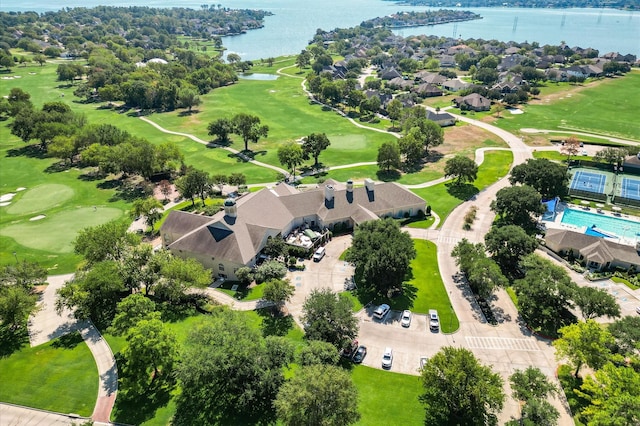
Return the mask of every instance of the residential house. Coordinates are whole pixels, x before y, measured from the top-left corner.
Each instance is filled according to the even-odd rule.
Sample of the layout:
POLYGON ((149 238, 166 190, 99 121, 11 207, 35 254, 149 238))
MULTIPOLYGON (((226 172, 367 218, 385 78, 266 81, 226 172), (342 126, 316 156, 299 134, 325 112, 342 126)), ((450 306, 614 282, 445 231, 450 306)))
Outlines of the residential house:
POLYGON ((444 91, 437 86, 432 84, 424 83, 419 85, 412 88, 415 93, 423 97, 429 97, 442 96, 444 91))
POLYGON ((436 85, 440 85, 445 82, 447 78, 437 73, 425 71, 421 71, 415 74, 415 79, 423 82, 432 84, 436 85))
POLYGON ((497 67, 497 71, 504 71, 509 70, 520 64, 525 58, 525 56, 518 54, 512 54, 507 56, 503 57, 500 63, 497 67))
MULTIPOLYGON (((223 210, 210 217, 179 211, 171 211, 160 230, 163 245, 176 256, 195 259, 211 270, 214 276, 236 280, 236 269, 245 266, 254 267, 269 238, 281 238, 305 229, 326 230, 338 225, 349 228, 356 226, 364 222, 385 217, 399 218, 416 215, 426 210, 426 201, 396 183, 375 183, 367 178, 363 187, 355 187, 351 181, 344 184, 328 179, 324 186, 306 191, 301 191, 291 186, 284 184, 225 201, 223 210)), ((301 244, 308 248, 314 247, 308 239, 301 244)))
POLYGON ((474 111, 487 111, 491 109, 491 101, 487 98, 477 93, 473 93, 463 97, 458 97, 453 100, 454 104, 460 108, 464 108, 463 105, 467 108, 474 111))
POLYGON ((450 80, 446 80, 446 81, 442 83, 442 88, 452 92, 456 92, 469 87, 471 85, 470 84, 457 79, 452 79, 450 80))
POLYGON ((415 84, 412 80, 405 80, 405 79, 401 77, 397 77, 390 80, 385 85, 393 89, 397 89, 406 90, 410 88, 415 84))
POLYGON ((610 239, 597 237, 563 229, 547 229, 545 236, 545 244, 551 250, 561 255, 564 255, 570 252, 578 259, 585 262, 587 268, 597 271, 609 269, 620 268, 626 270, 633 268, 640 271, 640 256, 635 247, 624 245, 610 239))
POLYGON ((504 81, 506 82, 502 82, 498 83, 491 87, 492 90, 496 90, 503 94, 507 94, 516 93, 519 91, 520 87, 519 85, 511 81, 504 81))
POLYGON ((383 80, 391 80, 398 77, 402 78, 402 73, 401 73, 394 68, 396 67, 388 67, 390 68, 386 68, 379 72, 379 77, 383 80))
POLYGON ((440 66, 444 68, 449 68, 457 66, 455 60, 454 56, 444 54, 446 55, 441 55, 437 58, 440 62, 440 66))
POLYGON ((426 118, 437 123, 442 127, 450 126, 455 125, 457 120, 454 116, 446 112, 439 112, 427 111, 426 118))

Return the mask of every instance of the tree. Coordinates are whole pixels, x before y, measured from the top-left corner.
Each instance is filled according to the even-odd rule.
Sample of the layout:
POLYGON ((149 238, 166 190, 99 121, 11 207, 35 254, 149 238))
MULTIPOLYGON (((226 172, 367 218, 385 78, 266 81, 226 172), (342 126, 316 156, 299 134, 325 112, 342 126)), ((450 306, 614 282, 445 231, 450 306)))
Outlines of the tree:
POLYGON ((120 260, 125 250, 129 247, 138 244, 140 240, 135 234, 128 232, 129 223, 119 220, 115 220, 102 225, 86 228, 80 231, 74 242, 74 250, 76 254, 83 255, 84 259, 90 264, 101 262, 107 260, 120 260))
POLYGON ((562 197, 566 196, 569 180, 569 175, 566 167, 544 158, 538 159, 528 159, 526 163, 519 164, 512 169, 509 181, 513 186, 518 183, 532 187, 539 192, 543 200, 553 199, 557 196, 562 197))
POLYGON ((403 121, 403 129, 405 135, 409 134, 415 127, 414 134, 415 136, 422 141, 425 151, 425 156, 428 156, 430 148, 440 145, 444 142, 444 131, 438 124, 433 121, 426 118, 425 110, 419 105, 408 110, 403 121))
POLYGON ((572 305, 571 301, 575 293, 577 286, 573 283, 565 270, 549 261, 538 256, 534 253, 522 259, 521 265, 525 272, 524 278, 514 282, 514 286, 518 299, 518 308, 525 322, 534 329, 543 330, 548 333, 555 334, 572 305))
POLYGON ((457 155, 447 161, 445 167, 445 178, 454 177, 456 186, 468 182, 473 182, 477 178, 478 166, 474 161, 469 158, 462 155, 457 155))
POLYGON ((625 316, 615 321, 609 326, 608 330, 614 337, 618 351, 624 354, 629 355, 634 353, 640 349, 640 317, 625 316))
POLYGON ((207 128, 208 130, 208 134, 212 136, 216 136, 218 141, 225 143, 229 141, 229 134, 233 133, 233 129, 234 130, 232 121, 226 118, 221 118, 209 123, 207 128))
POLYGON ((297 355, 297 360, 298 364, 305 366, 317 364, 323 364, 336 365, 340 359, 340 355, 337 348, 330 343, 318 340, 312 340, 300 349, 297 355))
POLYGON ((63 159, 72 165, 74 158, 77 153, 75 138, 71 136, 59 135, 54 137, 47 147, 47 151, 49 156, 63 159))
POLYGON ((382 295, 386 296, 390 290, 402 289, 402 284, 410 268, 410 262, 415 258, 416 254, 412 239, 407 232, 401 231, 399 225, 393 219, 387 218, 386 219, 364 222, 355 230, 352 245, 348 254, 348 261, 355 263, 355 273, 360 286, 371 289, 382 295))
POLYGON ((567 155, 567 163, 569 164, 571 157, 577 155, 580 149, 580 143, 576 136, 573 135, 566 139, 563 145, 560 149, 560 152, 565 155, 567 155))
POLYGON ((473 292, 483 298, 487 300, 495 288, 496 287, 507 287, 509 282, 503 274, 497 264, 491 259, 483 257, 476 261, 471 269, 467 274, 468 281, 473 292))
POLYGON ((140 293, 136 293, 128 296, 120 301, 116 307, 116 313, 111 325, 108 330, 112 334, 116 336, 122 336, 126 334, 130 328, 134 327, 138 322, 155 318, 160 319, 160 313, 156 311, 156 304, 150 299, 140 293))
POLYGON ((268 237, 266 244, 263 250, 264 254, 272 257, 273 258, 277 258, 280 256, 285 256, 287 253, 287 245, 281 237, 275 236, 277 237, 268 237))
POLYGON ((231 173, 228 179, 228 183, 231 185, 238 186, 245 185, 246 183, 246 176, 242 173, 231 173))
POLYGON ((393 127, 395 128, 395 121, 400 120, 404 106, 400 100, 395 98, 388 103, 386 108, 388 117, 391 121, 393 127))
POLYGON ((145 199, 136 199, 133 203, 131 213, 132 218, 136 218, 141 216, 145 216, 147 225, 152 228, 157 221, 161 219, 163 211, 162 203, 153 197, 149 197, 145 199))
POLYGON ((314 168, 318 166, 318 158, 322 151, 326 149, 330 146, 330 142, 328 138, 325 133, 312 133, 304 138, 302 145, 303 157, 306 161, 310 158, 314 158, 314 168))
POLYGON ((187 108, 190 113, 192 111, 192 107, 200 105, 201 101, 200 96, 199 98, 198 93, 195 89, 188 87, 178 90, 178 99, 181 106, 187 108))
POLYGON ((231 64, 235 64, 241 61, 241 56, 235 53, 229 53, 227 56, 227 61, 231 64))
POLYGON ((244 144, 244 150, 248 152, 248 144, 250 141, 256 144, 261 137, 267 137, 269 129, 267 125, 262 125, 259 117, 243 113, 235 115, 232 119, 233 133, 237 134, 242 137, 244 144))
POLYGON ((289 142, 285 144, 280 146, 277 151, 278 158, 281 164, 288 168, 292 170, 292 181, 296 181, 295 172, 295 168, 303 162, 303 152, 301 146, 295 142, 289 142))
POLYGON ((354 315, 352 310, 351 303, 348 299, 339 297, 329 289, 314 289, 306 299, 303 305, 303 321, 306 338, 309 340, 320 340, 334 345, 337 349, 341 349, 349 343, 356 337, 358 329, 357 319, 354 315))
POLYGON ((587 376, 584 380, 578 394, 591 403, 581 413, 589 425, 637 425, 640 421, 640 373, 629 365, 616 365, 611 362, 608 362, 592 375, 587 376))
POLYGON ((160 299, 174 303, 181 303, 187 295, 188 291, 193 288, 204 288, 211 284, 211 271, 207 269, 199 262, 192 258, 184 259, 173 256, 168 253, 165 257, 161 258, 160 265, 160 275, 163 277, 155 283, 154 291, 154 295, 160 299))
POLYGON ((134 394, 140 394, 151 388, 159 380, 163 382, 171 380, 174 365, 178 358, 178 344, 175 336, 161 320, 157 318, 141 319, 127 331, 125 335, 127 342, 121 352, 124 361, 121 365, 122 378, 121 380, 125 391, 134 394))
POLYGON ((42 285, 46 283, 47 275, 47 271, 37 263, 25 260, 21 260, 14 265, 13 264, 7 265, 0 269, 0 286, 18 286, 30 291, 35 285, 42 285))
POLYGON ((473 244, 465 238, 458 242, 452 251, 450 255, 456 259, 456 264, 460 269, 460 270, 466 274, 470 272, 477 260, 486 257, 484 244, 479 243, 473 244))
POLYGON ((513 393, 513 397, 518 400, 525 402, 536 399, 546 399, 548 395, 557 393, 557 388, 553 385, 539 368, 530 366, 523 370, 517 370, 509 377, 513 393))
POLYGON ((160 192, 164 197, 164 201, 167 202, 168 200, 169 194, 170 196, 173 190, 173 189, 170 182, 168 180, 164 179, 163 179, 158 184, 160 192))
POLYGON ((184 175, 176 181, 176 188, 183 197, 191 199, 193 207, 195 204, 195 196, 200 195, 203 204, 211 186, 211 182, 209 174, 205 171, 204 171, 189 167, 184 175))
POLYGON ((423 144, 418 128, 412 128, 409 133, 398 140, 398 147, 406 165, 409 168, 416 166, 420 164, 424 153, 423 148, 423 144))
POLYGON ((329 365, 316 364, 301 367, 291 379, 284 383, 274 403, 278 418, 285 425, 293 426, 298 425, 344 426, 356 423, 360 418, 358 410, 358 391, 351 378, 350 374, 341 368, 329 365))
POLYGON ((311 62, 312 57, 310 52, 306 49, 301 51, 301 53, 297 56, 296 60, 296 64, 300 70, 301 72, 303 68, 308 67, 311 62))
POLYGON ((400 157, 400 150, 397 142, 395 141, 384 142, 378 149, 377 163, 379 168, 389 172, 392 168, 395 169, 399 168, 401 164, 400 157))
POLYGON ((56 309, 59 313, 65 308, 73 310, 75 318, 80 320, 91 319, 99 326, 107 326, 115 314, 117 304, 126 289, 120 276, 116 262, 112 261, 105 261, 94 264, 90 270, 78 272, 73 279, 57 290, 56 309))
POLYGON ((558 359, 567 358, 573 365, 576 368, 574 376, 578 378, 579 370, 584 363, 596 370, 601 368, 608 360, 611 354, 610 349, 614 342, 613 336, 606 330, 593 320, 587 320, 584 322, 580 322, 563 327, 558 330, 561 337, 554 341, 553 345, 556 350, 556 356, 558 359))
POLYGON ((46 58, 45 56, 41 54, 38 54, 33 57, 34 61, 38 63, 41 67, 46 63, 46 58))
POLYGON ((617 164, 618 165, 622 165, 626 156, 628 156, 628 152, 626 149, 622 148, 607 147, 597 152, 594 157, 594 160, 599 161, 603 161, 611 165, 617 164))
POLYGON ((283 278, 286 274, 287 270, 284 264, 278 261, 274 260, 263 262, 263 263, 254 270, 253 277, 257 283, 262 283, 274 279, 279 279, 283 278))
POLYGON ((490 230, 485 236, 485 244, 487 250, 503 271, 507 276, 514 277, 519 274, 519 265, 521 258, 534 252, 538 245, 536 238, 528 235, 523 229, 515 225, 508 225, 500 227, 494 226, 490 230))
POLYGON ((488 367, 481 365, 471 352, 465 348, 444 347, 430 359, 426 363, 421 372, 421 380, 425 392, 419 397, 426 410, 425 424, 434 425, 465 424, 488 425, 497 425, 497 418, 496 413, 502 409, 505 398, 502 387, 502 378, 488 367))
POLYGON ((182 390, 176 401, 177 408, 173 424, 180 425, 258 423, 258 419, 272 419, 274 414, 272 404, 284 380, 283 367, 292 359, 292 355, 274 357, 268 355, 276 351, 268 351, 266 340, 256 328, 248 324, 246 315, 225 308, 221 308, 214 311, 212 315, 199 323, 189 332, 181 361, 175 372, 182 390))
POLYGON ((585 287, 577 287, 573 300, 575 304, 580 310, 584 319, 586 320, 604 316, 611 318, 615 318, 620 317, 621 312, 620 307, 614 297, 605 291, 600 289, 585 286, 585 287))
POLYGON ((14 331, 26 324, 27 319, 36 309, 36 304, 38 297, 29 293, 23 286, 13 285, 4 285, 0 287, 0 319, 3 325, 8 326, 9 330, 14 331))
POLYGON ((275 307, 280 311, 286 302, 289 301, 295 292, 295 288, 287 279, 271 279, 264 284, 263 295, 264 300, 274 303, 275 307))
POLYGON ((559 413, 557 409, 546 400, 540 399, 533 399, 525 402, 521 409, 521 417, 520 421, 511 421, 507 423, 507 426, 516 426, 521 425, 526 426, 549 425, 556 425, 559 417, 559 413))
POLYGON ((508 224, 517 225, 528 230, 535 228, 535 221, 533 217, 544 213, 546 207, 542 204, 540 194, 533 188, 524 184, 523 186, 514 186, 502 188, 497 192, 495 200, 491 202, 491 210, 501 217, 504 224, 508 224))

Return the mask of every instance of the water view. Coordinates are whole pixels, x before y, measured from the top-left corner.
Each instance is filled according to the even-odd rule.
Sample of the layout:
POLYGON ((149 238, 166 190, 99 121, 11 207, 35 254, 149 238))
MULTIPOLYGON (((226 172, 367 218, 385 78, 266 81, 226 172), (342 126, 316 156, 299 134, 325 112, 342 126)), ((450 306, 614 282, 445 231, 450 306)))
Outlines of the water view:
MULTIPOLYGON (((503 41, 529 42, 536 41, 542 44, 559 44, 562 40, 571 46, 593 47, 604 53, 611 51, 640 55, 640 13, 610 9, 530 9, 508 8, 470 8, 484 18, 480 20, 425 27, 409 28, 395 31, 403 36, 422 34, 452 37, 495 39, 503 41)), ((265 18, 265 27, 239 36, 225 37, 223 41, 228 53, 235 52, 245 61, 298 53, 307 46, 318 28, 328 30, 340 27, 353 27, 365 20, 405 10, 425 10, 430 8, 402 6, 379 0, 325 0, 321 2, 301 2, 293 0, 236 0, 222 4, 227 7, 261 9, 271 11, 275 15, 265 18)), ((117 6, 142 5, 152 7, 181 7, 200 8, 203 1, 183 0, 172 1, 160 0, 69 0, 64 3, 65 7, 90 7, 102 4, 117 6)), ((25 0, 4 0, 0 6, 1 11, 22 11, 33 10, 40 12, 60 9, 60 2, 25 0)))

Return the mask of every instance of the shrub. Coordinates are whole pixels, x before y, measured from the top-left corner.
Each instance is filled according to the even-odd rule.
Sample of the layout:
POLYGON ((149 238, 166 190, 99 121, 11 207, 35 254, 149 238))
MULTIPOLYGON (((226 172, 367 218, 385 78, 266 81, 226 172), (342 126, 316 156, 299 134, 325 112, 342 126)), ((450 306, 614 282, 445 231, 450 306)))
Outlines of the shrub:
POLYGON ((253 274, 254 278, 257 283, 261 283, 267 281, 271 279, 279 279, 283 278, 286 274, 287 270, 285 266, 281 263, 277 261, 266 261, 256 269, 253 274))

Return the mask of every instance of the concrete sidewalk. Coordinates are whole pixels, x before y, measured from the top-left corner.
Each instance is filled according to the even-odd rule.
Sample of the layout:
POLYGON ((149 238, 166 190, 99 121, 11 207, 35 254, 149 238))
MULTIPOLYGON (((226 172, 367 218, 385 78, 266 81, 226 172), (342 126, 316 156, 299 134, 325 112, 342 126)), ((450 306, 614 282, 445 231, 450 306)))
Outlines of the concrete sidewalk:
POLYGON ((73 274, 60 275, 47 277, 48 284, 41 296, 38 304, 39 310, 29 318, 28 324, 30 343, 32 347, 45 343, 51 340, 62 336, 78 329, 77 322, 73 315, 72 311, 68 309, 64 309, 60 315, 56 312, 55 307, 56 291, 72 278, 73 274))
POLYGON ((56 426, 80 424, 90 419, 72 415, 68 415, 5 403, 0 403, 0 424, 3 426, 56 426))

